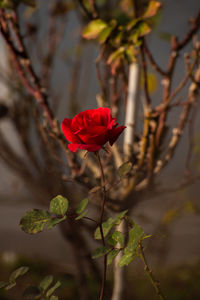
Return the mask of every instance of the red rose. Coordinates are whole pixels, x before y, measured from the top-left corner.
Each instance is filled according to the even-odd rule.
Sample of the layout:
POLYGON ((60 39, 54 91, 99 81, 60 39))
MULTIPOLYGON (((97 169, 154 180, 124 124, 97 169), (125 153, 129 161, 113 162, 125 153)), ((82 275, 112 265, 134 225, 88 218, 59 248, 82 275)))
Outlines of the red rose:
POLYGON ((70 151, 76 152, 78 148, 92 152, 98 151, 106 142, 109 142, 111 146, 116 141, 121 132, 127 127, 123 126, 117 127, 116 118, 112 118, 109 108, 99 108, 95 109, 87 110, 78 114, 72 119, 65 119, 62 123, 62 130, 66 139, 72 143, 68 145, 70 151))

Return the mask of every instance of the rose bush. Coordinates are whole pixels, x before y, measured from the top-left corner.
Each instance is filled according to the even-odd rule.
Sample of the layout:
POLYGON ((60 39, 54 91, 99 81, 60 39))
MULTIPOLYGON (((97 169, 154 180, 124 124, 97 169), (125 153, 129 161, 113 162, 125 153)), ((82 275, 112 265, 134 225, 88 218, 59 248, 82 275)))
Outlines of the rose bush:
POLYGON ((72 119, 65 118, 62 124, 62 130, 66 139, 72 143, 68 145, 69 151, 75 152, 79 149, 87 150, 93 152, 100 150, 103 145, 107 142, 109 142, 111 146, 116 141, 118 137, 126 127, 122 126, 117 127, 118 125, 115 118, 112 117, 109 108, 104 108, 100 107, 100 108, 88 110, 79 113, 72 119))

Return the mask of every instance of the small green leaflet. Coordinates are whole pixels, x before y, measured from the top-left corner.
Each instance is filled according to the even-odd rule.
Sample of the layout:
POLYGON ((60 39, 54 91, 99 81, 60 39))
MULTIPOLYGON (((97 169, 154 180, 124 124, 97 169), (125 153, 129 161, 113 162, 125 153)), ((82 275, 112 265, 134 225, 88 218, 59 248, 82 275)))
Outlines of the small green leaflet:
POLYGON ((39 289, 42 291, 46 291, 49 286, 50 286, 53 281, 53 276, 51 275, 47 275, 49 276, 44 277, 42 281, 41 281, 39 285, 39 289))
POLYGON ((84 29, 82 34, 83 38, 88 39, 93 39, 97 38, 102 31, 106 28, 107 28, 108 24, 102 20, 101 19, 98 19, 91 21, 84 29))
MULTIPOLYGON (((109 232, 115 225, 119 224, 124 217, 128 211, 129 210, 126 210, 118 214, 113 218, 109 218, 107 221, 102 224, 103 232, 105 238, 106 236, 109 232)), ((100 240, 98 239, 102 239, 101 238, 100 228, 98 227, 95 232, 94 235, 95 239, 100 240)))
POLYGON ((26 213, 20 222, 20 226, 24 232, 25 231, 27 233, 34 234, 43 231, 45 224, 46 224, 51 220, 51 216, 48 212, 44 210, 35 209, 26 213))
POLYGON ((118 168, 117 172, 119 177, 122 177, 126 175, 132 168, 132 163, 128 161, 124 163, 118 168))
POLYGON ((57 196, 51 200, 49 209, 50 213, 57 215, 62 215, 63 217, 66 213, 68 208, 68 200, 64 197, 60 195, 57 196))
POLYGON ((119 249, 114 249, 108 253, 107 260, 107 265, 110 265, 113 261, 117 255, 118 255, 121 250, 119 249))
POLYGON ((98 258, 105 255, 112 250, 109 246, 102 246, 94 250, 92 257, 93 259, 98 258))
POLYGON ((57 281, 55 285, 48 290, 46 294, 47 297, 51 296, 57 288, 59 288, 61 284, 60 281, 57 281))
POLYGON ((77 208, 76 211, 77 214, 81 214, 85 209, 88 204, 88 198, 84 198, 80 203, 77 208))

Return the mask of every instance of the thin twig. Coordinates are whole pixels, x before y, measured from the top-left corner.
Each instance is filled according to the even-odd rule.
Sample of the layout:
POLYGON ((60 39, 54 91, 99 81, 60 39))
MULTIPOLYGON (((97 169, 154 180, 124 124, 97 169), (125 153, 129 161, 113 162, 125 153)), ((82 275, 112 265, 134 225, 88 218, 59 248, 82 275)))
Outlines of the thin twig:
MULTIPOLYGON (((102 196, 102 201, 101 208, 99 225, 102 241, 103 246, 105 246, 105 241, 104 237, 102 224, 103 222, 104 209, 106 200, 106 193, 105 182, 105 178, 102 164, 99 153, 98 151, 96 154, 101 172, 101 178, 102 196)), ((104 267, 103 272, 102 283, 101 287, 100 296, 99 300, 102 300, 103 298, 105 287, 106 278, 107 264, 107 255, 104 255, 104 267)))
POLYGON ((144 253, 143 247, 141 242, 139 245, 139 249, 140 251, 139 256, 142 261, 144 264, 144 268, 145 272, 147 275, 151 283, 155 290, 157 295, 158 295, 161 300, 165 300, 166 299, 163 294, 160 288, 160 283, 155 279, 153 273, 152 275, 152 271, 149 267, 144 253))

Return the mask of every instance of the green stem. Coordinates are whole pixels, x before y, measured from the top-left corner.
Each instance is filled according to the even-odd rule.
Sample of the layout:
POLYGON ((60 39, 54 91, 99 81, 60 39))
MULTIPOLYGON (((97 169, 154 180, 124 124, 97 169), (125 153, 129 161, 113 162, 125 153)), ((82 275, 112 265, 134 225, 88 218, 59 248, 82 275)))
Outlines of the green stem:
POLYGON ((160 284, 154 277, 152 273, 152 271, 149 267, 147 263, 147 262, 144 252, 142 244, 140 242, 139 247, 140 251, 139 256, 142 261, 144 264, 144 269, 146 274, 149 279, 155 290, 157 295, 158 295, 161 300, 166 300, 166 299, 163 294, 160 288, 160 284))
MULTIPOLYGON (((96 154, 101 172, 101 179, 102 195, 102 199, 100 216, 99 225, 102 241, 103 246, 105 246, 105 241, 103 233, 103 229, 102 225, 103 221, 104 210, 106 199, 106 193, 105 182, 105 178, 103 168, 100 157, 99 152, 96 153, 96 154)), ((100 296, 99 300, 102 300, 103 298, 105 287, 106 278, 107 264, 107 255, 105 255, 104 258, 104 263, 102 281, 100 295, 100 296)))

